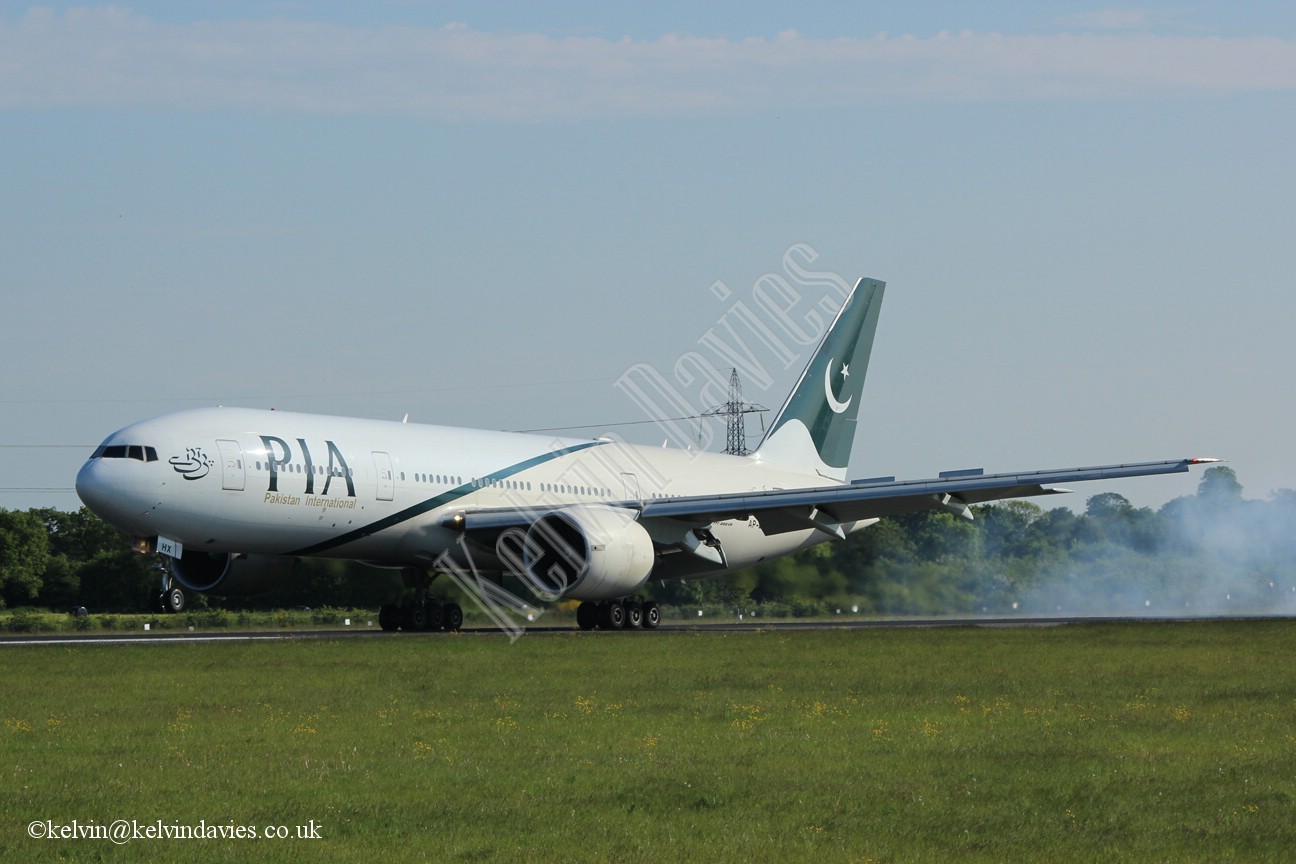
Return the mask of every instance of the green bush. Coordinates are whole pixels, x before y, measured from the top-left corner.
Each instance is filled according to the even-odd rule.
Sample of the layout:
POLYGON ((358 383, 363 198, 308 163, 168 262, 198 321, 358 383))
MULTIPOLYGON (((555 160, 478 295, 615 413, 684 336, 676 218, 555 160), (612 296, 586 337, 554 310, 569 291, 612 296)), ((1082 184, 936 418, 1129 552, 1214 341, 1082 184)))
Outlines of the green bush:
POLYGON ((345 616, 342 610, 334 608, 326 608, 313 611, 311 617, 312 623, 321 624, 334 625, 341 624, 345 616))
POLYGON ((7 622, 7 628, 10 632, 21 633, 31 633, 53 629, 52 625, 45 621, 41 615, 29 609, 20 609, 14 611, 7 622))
POLYGON ((821 601, 813 600, 798 599, 791 602, 791 612, 794 617, 812 617, 827 614, 828 610, 826 604, 821 601))

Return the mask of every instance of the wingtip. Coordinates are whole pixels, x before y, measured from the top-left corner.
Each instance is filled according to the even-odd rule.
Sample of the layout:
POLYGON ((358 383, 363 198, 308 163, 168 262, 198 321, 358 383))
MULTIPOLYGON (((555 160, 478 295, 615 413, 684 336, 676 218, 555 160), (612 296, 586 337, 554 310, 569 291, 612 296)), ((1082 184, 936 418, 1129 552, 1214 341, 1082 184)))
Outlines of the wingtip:
POLYGON ((1192 465, 1216 463, 1226 461, 1222 459, 1210 457, 1197 457, 1185 460, 1187 464, 1192 465))

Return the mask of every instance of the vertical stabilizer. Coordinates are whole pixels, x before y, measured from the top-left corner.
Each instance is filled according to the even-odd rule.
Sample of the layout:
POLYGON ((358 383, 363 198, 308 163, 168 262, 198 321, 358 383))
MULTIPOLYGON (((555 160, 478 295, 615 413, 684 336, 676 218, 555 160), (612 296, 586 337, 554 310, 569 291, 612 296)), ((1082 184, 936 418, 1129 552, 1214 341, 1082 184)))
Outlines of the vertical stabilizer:
POLYGON ((862 392, 886 283, 871 279, 861 279, 853 289, 827 331, 794 389, 775 418, 755 455, 759 459, 838 481, 845 479, 860 408, 862 392))

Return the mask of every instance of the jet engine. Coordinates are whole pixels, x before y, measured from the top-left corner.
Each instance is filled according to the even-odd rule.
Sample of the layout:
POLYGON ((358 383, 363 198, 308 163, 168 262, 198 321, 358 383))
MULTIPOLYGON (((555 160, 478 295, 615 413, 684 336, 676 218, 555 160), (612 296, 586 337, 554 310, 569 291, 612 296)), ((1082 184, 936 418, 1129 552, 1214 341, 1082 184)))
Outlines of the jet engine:
POLYGON ((626 596, 640 589, 650 577, 655 558, 653 544, 647 532, 635 519, 633 513, 618 508, 601 506, 577 506, 551 512, 537 519, 526 532, 522 556, 523 574, 541 596, 577 600, 608 600, 626 596))
POLYGON ((215 594, 221 596, 251 596, 268 592, 285 583, 295 567, 297 558, 280 556, 219 553, 185 550, 181 558, 171 560, 171 574, 183 587, 192 591, 215 594))

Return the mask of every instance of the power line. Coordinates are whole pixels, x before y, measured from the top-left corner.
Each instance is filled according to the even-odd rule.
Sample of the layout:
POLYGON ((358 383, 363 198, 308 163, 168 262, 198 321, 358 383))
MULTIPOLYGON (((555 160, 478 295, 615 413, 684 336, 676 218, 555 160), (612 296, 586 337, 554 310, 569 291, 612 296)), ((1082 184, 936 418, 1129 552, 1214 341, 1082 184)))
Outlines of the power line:
POLYGON ((431 388, 422 388, 391 390, 334 391, 310 393, 300 393, 211 397, 108 398, 90 399, 0 399, 0 404, 15 405, 135 404, 193 403, 210 404, 319 398, 371 396, 394 396, 481 390, 491 390, 609 382, 617 379, 603 377, 544 381, 465 385, 431 388))
POLYGON ((596 423, 557 427, 550 427, 530 429, 512 430, 521 433, 530 433, 564 431, 584 429, 653 424, 667 422, 696 419, 703 415, 690 415, 682 417, 654 419, 611 423, 596 423))
POLYGON ((15 449, 93 449, 96 445, 74 444, 16 444, 0 443, 0 448, 15 449))

